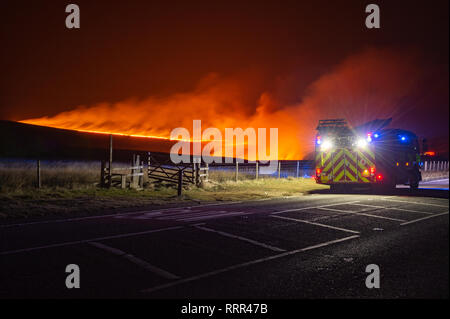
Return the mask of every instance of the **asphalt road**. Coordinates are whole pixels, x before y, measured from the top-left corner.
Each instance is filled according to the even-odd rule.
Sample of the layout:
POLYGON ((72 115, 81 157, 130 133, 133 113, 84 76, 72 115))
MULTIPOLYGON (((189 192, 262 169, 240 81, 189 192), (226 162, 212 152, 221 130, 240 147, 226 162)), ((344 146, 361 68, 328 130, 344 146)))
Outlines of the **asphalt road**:
POLYGON ((48 297, 55 298, 91 298, 95 297, 146 298, 448 298, 449 240, 449 214, 448 191, 423 189, 413 194, 403 188, 394 195, 351 194, 331 194, 327 192, 288 198, 161 209, 99 216, 0 225, 0 298, 48 297), (65 285, 67 275, 65 271, 67 264, 77 264, 80 269, 80 289, 67 289, 65 285), (364 283, 368 275, 365 271, 368 264, 379 265, 381 280, 379 289, 368 289, 364 283))
POLYGON ((445 179, 441 179, 430 181, 421 182, 419 186, 421 188, 429 188, 438 189, 449 190, 449 179, 447 178, 445 179))

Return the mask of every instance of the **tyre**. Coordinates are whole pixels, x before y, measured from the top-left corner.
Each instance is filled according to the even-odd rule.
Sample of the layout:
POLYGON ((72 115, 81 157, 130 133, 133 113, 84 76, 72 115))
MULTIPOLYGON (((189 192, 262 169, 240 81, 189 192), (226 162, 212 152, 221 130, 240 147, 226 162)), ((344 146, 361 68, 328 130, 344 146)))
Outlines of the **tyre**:
POLYGON ((418 189, 419 187, 419 181, 416 179, 412 179, 414 180, 410 180, 409 184, 410 186, 410 190, 413 190, 414 191, 418 189))

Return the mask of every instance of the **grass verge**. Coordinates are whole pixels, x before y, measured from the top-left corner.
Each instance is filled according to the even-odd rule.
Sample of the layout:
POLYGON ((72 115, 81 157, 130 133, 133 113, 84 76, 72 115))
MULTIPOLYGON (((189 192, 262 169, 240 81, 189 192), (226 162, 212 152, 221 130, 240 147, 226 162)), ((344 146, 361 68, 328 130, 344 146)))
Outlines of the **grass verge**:
POLYGON ((300 195, 315 190, 328 188, 327 186, 317 185, 313 179, 305 178, 287 178, 283 179, 265 178, 267 179, 217 182, 210 182, 199 188, 194 187, 184 190, 182 197, 178 199, 175 188, 165 186, 155 187, 149 187, 139 191, 127 189, 104 189, 93 186, 73 189, 56 187, 39 189, 29 188, 23 188, 0 193, 0 219, 6 220, 10 219, 33 218, 45 216, 84 216, 99 213, 108 213, 159 206, 170 204, 181 205, 188 202, 197 203, 223 201, 249 200, 287 196, 300 195))

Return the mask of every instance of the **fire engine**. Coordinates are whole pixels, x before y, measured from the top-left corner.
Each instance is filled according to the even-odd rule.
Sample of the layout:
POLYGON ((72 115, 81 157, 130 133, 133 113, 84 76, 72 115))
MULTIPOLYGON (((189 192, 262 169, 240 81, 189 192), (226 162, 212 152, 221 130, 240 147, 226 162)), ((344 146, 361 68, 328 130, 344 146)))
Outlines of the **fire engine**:
POLYGON ((407 184, 412 189, 417 189, 422 178, 420 170, 420 147, 418 137, 410 131, 385 128, 392 120, 376 120, 355 128, 351 128, 344 119, 328 119, 319 121, 315 144, 315 178, 317 183, 330 185, 331 190, 344 190, 349 187, 359 185, 371 186, 375 190, 385 190, 395 188, 397 184, 407 184))

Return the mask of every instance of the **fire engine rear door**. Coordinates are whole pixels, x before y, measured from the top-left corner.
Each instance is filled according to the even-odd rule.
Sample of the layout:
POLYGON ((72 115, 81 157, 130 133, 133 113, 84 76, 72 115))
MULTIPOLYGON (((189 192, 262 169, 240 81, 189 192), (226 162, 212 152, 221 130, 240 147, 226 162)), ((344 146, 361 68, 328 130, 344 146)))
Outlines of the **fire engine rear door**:
POLYGON ((350 148, 344 148, 344 161, 345 167, 344 178, 346 182, 358 182, 359 178, 358 177, 358 156, 357 152, 350 148))
POLYGON ((358 168, 357 166, 358 174, 358 178, 360 182, 367 183, 371 182, 371 168, 375 168, 375 160, 374 151, 372 147, 368 146, 368 147, 360 149, 357 149, 356 152, 358 163, 358 168))
POLYGON ((344 182, 346 181, 345 174, 345 149, 343 148, 337 148, 333 151, 332 166, 332 170, 333 182, 344 182))

